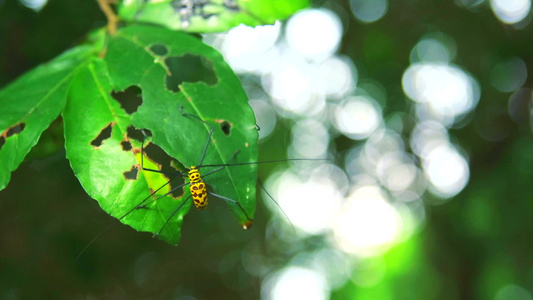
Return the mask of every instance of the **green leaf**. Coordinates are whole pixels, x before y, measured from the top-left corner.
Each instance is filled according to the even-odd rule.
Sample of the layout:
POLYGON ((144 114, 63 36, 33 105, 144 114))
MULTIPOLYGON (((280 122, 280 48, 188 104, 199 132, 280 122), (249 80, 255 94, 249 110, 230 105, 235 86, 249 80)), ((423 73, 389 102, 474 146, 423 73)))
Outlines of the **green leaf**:
POLYGON ((132 1, 123 1, 119 7, 119 17, 124 20, 158 24, 174 29, 192 32, 214 32, 225 31, 240 24, 252 26, 272 24, 277 20, 283 20, 300 9, 306 8, 309 4, 309 0, 236 0, 232 1, 224 0, 213 0, 203 3, 192 1, 177 1, 169 0, 157 1, 136 0, 132 1))
MULTIPOLYGON (((146 198, 149 203, 158 196, 150 197, 150 191, 155 191, 166 183, 166 179, 162 174, 148 171, 140 172, 136 179, 128 179, 126 174, 136 167, 140 170, 141 144, 128 136, 128 127, 132 124, 138 129, 149 129, 153 135, 151 141, 186 167, 199 164, 212 125, 214 132, 202 165, 230 163, 236 152, 235 162, 246 162, 255 161, 257 157, 257 130, 255 126, 255 118, 239 80, 218 52, 191 36, 160 28, 141 26, 131 26, 123 29, 109 39, 106 60, 95 59, 77 75, 72 84, 69 101, 63 114, 67 154, 76 175, 88 193, 97 200, 105 211, 136 230, 158 233, 178 206, 187 199, 185 204, 169 222, 158 237, 172 244, 178 243, 183 216, 188 212, 192 202, 188 197, 190 193, 187 185, 182 196, 175 199, 169 196, 158 199, 142 209, 136 209, 146 198), (111 93, 121 91, 132 86, 138 86, 142 92, 142 103, 132 115, 127 114, 118 102, 112 98, 111 93), (209 126, 194 117, 182 115, 181 110, 206 121, 209 126), (128 142, 133 146, 130 150, 121 145, 128 142)), ((207 184, 211 185, 215 193, 239 202, 246 213, 233 203, 227 204, 243 226, 247 226, 255 211, 255 189, 257 173, 255 165, 227 167, 204 178, 207 184)), ((144 168, 160 169, 144 157, 144 168)), ((200 169, 204 174, 217 168, 205 167, 200 169)), ((156 194, 163 195, 169 189, 165 187, 156 194)), ((224 201, 213 197, 209 201, 224 201)))
POLYGON ((0 190, 5 188, 10 179, 10 175, 19 165, 30 150, 38 141, 42 133, 59 114, 64 108, 72 79, 77 69, 94 51, 94 47, 86 45, 77 47, 65 53, 48 63, 42 65, 27 73, 0 91, 0 190))
MULTIPOLYGON (((134 209, 149 196, 150 185, 162 186, 168 180, 158 172, 141 172, 140 159, 141 143, 128 137, 127 131, 131 124, 130 117, 111 96, 112 88, 110 84, 106 65, 103 60, 96 58, 81 70, 73 80, 69 101, 63 113, 67 156, 76 175, 89 195, 98 201, 103 210, 139 231, 146 231, 156 233, 162 228, 171 213, 181 201, 168 197, 160 198, 156 205, 146 209, 134 209), (137 175, 129 179, 126 173, 137 170, 137 175), (124 148, 123 143, 132 145, 124 148)), ((182 209, 179 216, 172 219, 168 226, 174 230, 164 230, 159 237, 174 244, 179 240, 182 217, 189 209, 190 203, 182 209)), ((157 169, 158 167, 145 158, 144 163, 145 168, 157 169)))
MULTIPOLYGON (((143 103, 132 117, 132 122, 135 127, 149 129, 153 135, 153 142, 161 147, 171 156, 177 159, 185 166, 198 165, 210 128, 194 118, 186 117, 181 114, 180 108, 212 124, 215 130, 203 164, 218 164, 229 163, 235 152, 239 151, 236 161, 241 162, 257 161, 257 132, 254 113, 247 103, 247 97, 238 78, 217 51, 193 37, 161 28, 142 26, 132 26, 122 30, 110 41, 106 59, 112 81, 116 90, 122 90, 133 85, 138 86, 142 91, 143 103), (178 84, 179 92, 169 91, 169 85, 178 74, 183 82, 178 84), (191 65, 197 65, 196 69, 206 69, 202 74, 187 73, 191 65), (225 125, 231 126, 228 136, 222 130, 225 125), (214 83, 210 73, 216 78, 214 83)), ((212 185, 216 193, 240 202, 249 217, 253 216, 255 209, 256 165, 229 167, 206 178, 206 182, 212 185)), ((247 223, 247 218, 236 205, 229 206, 242 224, 247 223)), ((210 171, 207 167, 203 172, 210 171)))

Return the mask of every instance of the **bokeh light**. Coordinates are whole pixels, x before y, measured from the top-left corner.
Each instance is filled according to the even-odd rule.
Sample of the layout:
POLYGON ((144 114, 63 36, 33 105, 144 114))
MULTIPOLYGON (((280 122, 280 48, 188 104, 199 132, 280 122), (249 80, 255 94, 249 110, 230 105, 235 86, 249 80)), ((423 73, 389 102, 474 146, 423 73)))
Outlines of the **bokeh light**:
POLYGON ((438 122, 434 121, 425 121, 417 124, 413 131, 411 135, 410 145, 413 150, 418 156, 423 157, 427 156, 430 150, 434 149, 437 146, 448 142, 449 138, 448 132, 444 126, 438 122))
POLYGON ((357 81, 357 70, 354 65, 353 62, 346 57, 340 56, 332 56, 323 61, 317 66, 314 74, 315 76, 314 85, 319 88, 316 89, 322 92, 327 98, 339 99, 355 89, 357 81))
POLYGON ((525 288, 521 286, 512 284, 514 285, 507 285, 501 288, 497 293, 494 299, 495 300, 533 300, 533 297, 529 291, 525 288))
POLYGON ((253 109, 256 117, 257 124, 259 127, 259 139, 261 140, 267 137, 272 133, 274 129, 276 124, 277 116, 275 111, 271 105, 266 101, 261 100, 257 99, 252 99, 248 102, 253 109))
MULTIPOLYGON (((324 275, 329 286, 333 290, 342 287, 348 279, 352 270, 351 258, 343 252, 334 248, 328 247, 327 248, 323 248, 313 252, 310 256, 310 261, 305 264, 324 275)), ((293 260, 297 262, 299 257, 298 256, 293 260)))
MULTIPOLYGON (((354 140, 355 144, 344 153, 345 170, 328 163, 312 164, 291 161, 291 167, 270 175, 264 185, 279 205, 270 200, 265 203, 276 217, 269 222, 269 243, 279 243, 285 252, 297 252, 303 245, 289 242, 295 237, 322 237, 330 243, 331 248, 291 259, 290 267, 257 269, 275 271, 263 281, 263 297, 270 299, 292 297, 296 288, 292 282, 299 276, 317 276, 327 281, 325 291, 344 283, 347 278, 346 270, 329 271, 311 257, 327 257, 316 253, 333 253, 337 259, 357 258, 348 264, 354 270, 349 278, 357 286, 370 287, 379 283, 386 274, 385 264, 380 257, 391 247, 412 235, 424 223, 426 216, 425 203, 440 204, 448 201, 466 187, 470 177, 470 169, 466 156, 451 141, 448 129, 464 120, 476 106, 481 96, 479 82, 456 62, 458 50, 455 38, 440 31, 432 31, 421 36, 408 55, 410 65, 403 74, 401 83, 405 94, 413 101, 413 110, 404 113, 384 112, 393 100, 388 99, 390 90, 379 81, 366 77, 361 79, 358 68, 352 59, 336 54, 344 29, 333 5, 327 9, 309 9, 301 11, 289 19, 284 28, 278 23, 273 26, 250 28, 242 26, 212 40, 213 45, 222 49, 229 63, 240 73, 256 75, 266 95, 260 93, 251 102, 261 128, 260 135, 262 140, 274 131, 279 116, 292 119, 288 158, 326 158, 336 145, 330 141, 338 135, 354 140), (290 230, 291 223, 297 232, 290 230), (300 271, 292 273, 293 267, 300 271)), ((501 92, 516 92, 526 83, 527 69, 523 60, 517 56, 490 64, 490 83, 501 92)), ((388 9, 388 1, 350 0, 349 7, 355 18, 363 23, 376 22, 384 17, 388 9)), ((464 1, 456 4, 473 9, 483 1, 464 1)), ((263 199, 271 197, 263 191, 263 199)), ((510 101, 509 111, 515 102, 510 101)))
POLYGON ((388 6, 388 0, 350 0, 349 4, 352 12, 355 17, 359 20, 363 22, 368 23, 374 22, 382 18, 385 14, 387 10, 388 6))
POLYGON ((306 119, 299 121, 293 126, 292 133, 292 142, 290 146, 290 151, 294 153, 290 156, 304 158, 324 158, 328 148, 330 137, 326 127, 319 121, 312 119, 306 119))
POLYGON ((283 269, 265 280, 262 290, 262 299, 269 300, 287 300, 298 299, 321 300, 329 299, 329 287, 325 278, 321 273, 301 267, 292 266, 283 269))
POLYGON ((509 97, 508 110, 510 116, 513 120, 516 123, 523 126, 525 125, 528 126, 530 121, 531 115, 533 111, 533 90, 529 88, 524 88, 519 90, 514 93, 509 97))
MULTIPOLYGON (((329 229, 332 221, 339 207, 342 196, 335 182, 317 175, 313 176, 308 176, 313 172, 309 172, 307 178, 302 178, 289 170, 282 173, 275 174, 270 177, 266 183, 267 189, 277 201, 280 207, 295 227, 308 234, 319 234, 329 229)), ((271 208, 275 211, 279 209, 275 207, 271 208)))
MULTIPOLYGON (((448 199, 461 191, 469 180, 469 168, 466 160, 449 141, 448 127, 472 110, 478 102, 480 95, 478 83, 465 71, 452 63, 457 54, 457 47, 453 38, 438 32, 424 35, 411 51, 410 57, 412 64, 404 73, 402 81, 404 91, 416 104, 415 116, 404 115, 391 122, 383 122, 382 108, 387 102, 387 91, 377 80, 365 79, 359 82, 358 70, 351 60, 335 55, 342 30, 340 23, 331 11, 322 9, 303 10, 288 21, 284 36, 280 27, 259 30, 247 28, 231 31, 232 39, 251 41, 265 39, 258 47, 248 46, 243 49, 227 46, 223 48, 230 64, 236 64, 240 72, 257 74, 272 103, 260 97, 250 102, 256 112, 259 126, 265 129, 260 138, 268 136, 276 125, 275 113, 293 119, 289 158, 325 158, 331 146, 330 124, 342 135, 364 143, 351 149, 346 156, 346 171, 351 179, 339 168, 328 164, 313 167, 302 162, 291 163, 291 168, 271 175, 265 183, 266 189, 277 202, 267 201, 267 205, 276 216, 269 226, 281 240, 288 241, 288 236, 331 236, 335 248, 355 257, 378 257, 393 245, 413 233, 426 217, 422 198, 426 190, 440 198, 448 199), (252 67, 245 60, 248 55, 262 55, 260 65, 252 67), (408 146, 399 133, 409 127, 410 122, 414 124, 408 146), (317 31, 308 25, 312 16, 317 16, 317 24, 327 24, 317 31), (331 37, 323 38, 325 28, 333 31, 331 37), (291 223, 297 231, 295 235, 289 230, 291 223), (317 40, 327 44, 316 48, 317 40), (414 154, 407 153, 409 145, 414 154)), ((311 272, 319 271, 320 276, 338 278, 333 282, 345 282, 346 276, 343 272, 329 273, 317 264, 306 260, 295 265, 310 267, 311 272)), ((364 269, 351 275, 351 281, 360 286, 369 286, 380 281, 385 271, 368 276, 369 280, 361 280, 365 273, 364 269)), ((282 290, 292 277, 276 276, 276 284, 282 290)), ((369 10, 373 3, 352 1, 351 5, 366 5, 369 10)), ((262 286, 272 286, 273 277, 269 276, 262 286)), ((284 297, 285 293, 277 292, 264 297, 284 297)), ((213 41, 213 45, 228 45, 223 37, 221 41, 213 41)), ((285 251, 291 251, 299 244, 288 244, 285 251)), ((263 198, 271 197, 263 191, 263 198)))
POLYGON ((277 54, 276 50, 274 46, 280 34, 281 24, 278 22, 273 25, 259 26, 254 28, 247 26, 241 25, 230 30, 225 37, 222 46, 222 52, 235 71, 240 72, 251 72, 255 71, 259 72, 268 70, 271 62, 277 54))
POLYGON ((289 46, 305 58, 311 60, 319 61, 330 56, 336 51, 339 46, 342 33, 342 25, 338 16, 330 10, 322 9, 307 9, 296 13, 287 23, 286 34, 286 38, 289 46))
POLYGON ((508 24, 512 24, 517 23, 521 21, 529 14, 531 7, 531 0, 491 0, 490 3, 492 9, 494 13, 503 23, 508 24))
POLYGON ((430 109, 430 113, 435 117, 442 119, 448 118, 452 120, 456 117, 466 113, 475 107, 480 97, 479 87, 477 83, 473 78, 460 68, 456 66, 444 64, 426 63, 417 63, 410 66, 404 73, 402 80, 404 91, 411 99, 419 103, 427 105, 430 109))
POLYGON ((441 144, 431 149, 423 157, 424 172, 432 185, 434 193, 442 197, 452 197, 461 191, 467 184, 469 177, 469 169, 468 164, 464 158, 454 148, 447 144, 441 144))
POLYGON ((286 111, 301 115, 310 113, 310 111, 315 111, 325 106, 325 101, 324 96, 316 95, 313 91, 312 77, 307 76, 312 73, 313 66, 301 58, 293 53, 285 53, 275 64, 271 72, 263 76, 263 85, 265 89, 270 95, 276 105, 286 111))
POLYGON ((395 192, 400 192, 409 188, 415 181, 417 174, 417 169, 412 158, 403 152, 391 152, 381 157, 377 164, 377 171, 376 171, 382 185, 395 192))
POLYGON ((340 103, 336 108, 335 113, 334 124, 337 129, 347 136, 353 139, 363 139, 367 137, 375 130, 376 130, 382 121, 381 110, 380 106, 371 98, 364 96, 357 96, 353 97, 349 97, 340 103))
POLYGON ((517 90, 521 88, 526 81, 527 77, 527 69, 526 65, 524 61, 518 57, 512 57, 496 65, 492 70, 490 75, 491 84, 498 90, 502 92, 512 92, 517 90))
MULTIPOLYGON (((47 4, 48 0, 19 0, 19 1, 22 5, 31 9, 35 11, 36 12, 38 12, 47 4)), ((1 5, 1 1, 0 3, 1 5)))
POLYGON ((446 64, 451 62, 455 58, 457 49, 455 41, 451 37, 439 32, 424 36, 413 48, 411 52, 410 59, 412 63, 421 62, 445 63, 446 64))
POLYGON ((351 193, 336 219, 334 228, 336 240, 341 248, 345 251, 359 255, 366 256, 370 256, 383 253, 400 235, 402 230, 402 221, 397 211, 388 202, 383 192, 376 186, 363 186, 357 188, 351 193))

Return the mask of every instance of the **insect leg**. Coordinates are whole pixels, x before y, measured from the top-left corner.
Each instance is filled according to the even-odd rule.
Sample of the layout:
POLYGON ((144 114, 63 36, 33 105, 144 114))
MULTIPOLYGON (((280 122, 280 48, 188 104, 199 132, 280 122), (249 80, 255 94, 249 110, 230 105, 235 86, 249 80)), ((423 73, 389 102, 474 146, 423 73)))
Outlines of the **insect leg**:
POLYGON ((138 204, 123 215, 117 220, 121 220, 137 209, 145 208, 148 205, 161 198, 167 196, 178 189, 188 184, 189 183, 185 183, 173 188, 168 192, 147 203, 145 203, 148 199, 154 195, 160 190, 168 185, 175 179, 179 177, 185 177, 187 176, 179 172, 173 173, 164 172, 160 170, 157 170, 144 167, 144 143, 147 136, 145 130, 141 130, 143 137, 141 149, 141 164, 142 170, 146 171, 159 173, 174 176, 169 179, 166 183, 155 190, 155 191, 145 198, 138 204))
MULTIPOLYGON (((148 199, 146 199, 138 205, 132 209, 132 211, 136 209, 141 209, 145 208, 150 204, 162 198, 167 196, 177 190, 189 184, 189 181, 178 186, 173 188, 168 192, 144 204, 143 203, 148 199)), ((149 197, 153 195, 159 190, 170 182, 169 180, 168 182, 153 193, 149 196, 149 197)), ((119 219, 119 220, 125 217, 124 215, 123 217, 119 219)))
POLYGON ((169 174, 168 172, 164 172, 160 170, 151 169, 147 168, 144 167, 144 146, 145 138, 148 136, 143 128, 141 131, 143 135, 143 137, 141 149, 141 166, 144 171, 149 171, 163 174, 168 175, 174 175, 174 173, 169 174))
POLYGON ((241 210, 249 221, 253 221, 254 220, 250 218, 242 206, 238 201, 225 197, 221 195, 216 194, 208 191, 208 194, 214 196, 223 200, 237 205, 241 210))
POLYGON ((152 236, 154 237, 158 236, 166 226, 173 217, 183 206, 190 198, 191 200, 191 195, 189 195, 174 211, 166 221, 159 231, 155 234, 152 236))

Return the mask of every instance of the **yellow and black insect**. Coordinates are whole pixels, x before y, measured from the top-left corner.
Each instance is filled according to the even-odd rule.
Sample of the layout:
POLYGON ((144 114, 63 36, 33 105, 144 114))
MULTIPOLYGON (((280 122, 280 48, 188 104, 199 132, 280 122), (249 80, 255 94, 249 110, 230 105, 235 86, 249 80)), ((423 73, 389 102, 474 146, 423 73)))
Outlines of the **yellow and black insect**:
MULTIPOLYGON (((233 163, 202 165, 213 135, 214 130, 213 126, 195 115, 184 112, 182 107, 180 107, 181 115, 195 119, 205 124, 209 127, 209 133, 206 141, 198 164, 188 168, 186 173, 178 172, 171 174, 166 173, 162 171, 144 167, 143 158, 144 154, 141 152, 141 166, 144 171, 162 173, 170 177, 166 183, 153 192, 140 203, 120 218, 121 220, 134 211, 138 209, 146 209, 149 205, 183 187, 189 185, 190 195, 184 200, 179 205, 172 213, 160 229, 154 236, 159 235, 169 222, 192 197, 194 205, 201 211, 205 210, 208 204, 208 198, 211 196, 221 199, 239 208, 246 218, 246 222, 242 223, 243 229, 248 229, 252 225, 253 219, 248 214, 239 201, 220 195, 208 190, 203 178, 204 178, 225 168, 239 166, 292 161, 308 161, 316 159, 287 159, 253 162, 233 163), (168 192, 149 201, 147 201, 177 177, 188 178, 189 181, 172 188, 168 192), (200 169, 207 167, 216 167, 212 170, 201 175, 200 169)), ((238 155, 238 151, 236 151, 230 161, 234 159, 238 155)), ((267 195, 277 204, 277 203, 267 191, 267 195)))
MULTIPOLYGON (((203 164, 214 130, 213 126, 195 115, 183 112, 183 108, 180 107, 181 114, 186 117, 189 117, 200 121, 209 127, 209 133, 199 160, 198 165, 189 167, 184 173, 178 171, 170 173, 159 170, 144 167, 144 140, 140 152, 141 166, 143 171, 159 173, 165 175, 169 180, 151 193, 133 208, 128 211, 118 219, 120 221, 135 211, 141 209, 151 209, 150 205, 158 200, 163 198, 188 185, 190 193, 185 200, 182 201, 167 218, 165 222, 159 230, 154 236, 158 236, 172 219, 192 197, 195 206, 201 211, 205 210, 208 204, 208 197, 211 196, 221 199, 237 207, 242 212, 246 219, 246 222, 241 223, 243 228, 247 229, 251 227, 253 220, 243 207, 239 201, 220 195, 208 190, 204 178, 222 170, 227 167, 251 165, 292 161, 322 161, 325 159, 286 159, 252 162, 216 164, 203 164), (189 181, 174 187, 170 188, 170 190, 154 198, 155 195, 177 178, 187 178, 189 181), (216 168, 201 175, 200 168, 212 167, 216 168)), ((77 258, 104 232, 110 227, 108 227, 98 235, 90 242, 86 246, 80 253, 77 258)), ((266 194, 271 198, 278 207, 280 206, 271 195, 265 190, 266 194)), ((240 153, 237 150, 229 160, 230 162, 240 153)), ((142 130, 144 137, 146 134, 142 130)))
MULTIPOLYGON (((253 220, 248 214, 239 201, 215 193, 207 190, 207 186, 203 178, 222 170, 226 167, 249 165, 254 164, 276 162, 285 160, 258 162, 236 163, 218 164, 202 165, 212 139, 214 130, 213 126, 195 115, 183 112, 183 108, 180 108, 182 115, 188 117, 198 120, 209 127, 209 133, 206 141, 198 165, 189 167, 185 172, 176 172, 171 174, 158 170, 144 167, 144 144, 141 148, 141 166, 144 171, 161 173, 168 176, 169 180, 163 185, 153 192, 140 203, 118 219, 121 220, 136 210, 141 209, 149 209, 150 205, 158 200, 171 194, 175 191, 180 189, 189 184, 190 194, 179 205, 172 213, 158 232, 153 235, 156 236, 160 234, 169 222, 192 197, 194 205, 201 211, 205 210, 208 204, 208 197, 211 196, 221 199, 233 205, 236 205, 246 218, 246 222, 242 224, 243 229, 248 229, 252 225, 253 220), (188 182, 186 182, 170 189, 169 191, 162 195, 158 195, 155 199, 149 200, 151 198, 162 189, 168 185, 177 177, 188 178, 188 182), (200 169, 207 167, 214 167, 216 168, 204 174, 201 174, 200 169)), ((238 155, 238 150, 231 159, 232 160, 238 155)))

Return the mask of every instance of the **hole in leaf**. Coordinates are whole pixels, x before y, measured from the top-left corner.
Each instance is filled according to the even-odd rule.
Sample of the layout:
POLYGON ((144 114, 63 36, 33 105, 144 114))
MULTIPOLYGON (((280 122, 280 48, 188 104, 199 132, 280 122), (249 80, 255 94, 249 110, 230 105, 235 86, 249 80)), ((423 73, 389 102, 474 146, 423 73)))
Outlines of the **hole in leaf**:
POLYGON ((19 123, 17 124, 12 126, 6 130, 5 134, 6 138, 7 138, 16 134, 18 134, 23 131, 25 127, 25 123, 19 123))
POLYGON ((142 103, 142 93, 141 89, 137 86, 131 86, 122 91, 112 91, 111 96, 120 103, 121 107, 125 110, 127 114, 132 114, 136 112, 138 108, 142 103))
POLYGON ((224 121, 220 123, 221 130, 222 130, 224 134, 228 136, 230 135, 231 125, 229 122, 225 121, 224 121))
POLYGON ((217 78, 214 72, 211 62, 202 56, 190 55, 189 54, 182 56, 175 56, 166 58, 165 63, 171 75, 166 75, 166 86, 168 90, 175 92, 180 92, 180 85, 184 82, 203 82, 209 85, 215 85, 217 82, 217 78))
POLYGON ((25 128, 25 123, 19 123, 12 126, 7 129, 1 134, 0 135, 0 150, 6 141, 6 139, 14 135, 21 133, 25 128))
POLYGON ((168 50, 166 46, 161 44, 154 44, 149 47, 149 51, 153 53, 154 55, 159 56, 165 56, 168 52, 168 50))
MULTIPOLYGON (((169 180, 173 178, 174 174, 178 174, 178 167, 184 169, 176 160, 166 154, 166 152, 156 145, 152 143, 148 143, 144 148, 144 152, 145 156, 149 158, 153 162, 159 166, 159 170, 163 172, 165 177, 169 180)), ((172 180, 170 184, 171 189, 184 183, 184 177, 179 177, 172 180)), ((172 197, 177 198, 183 196, 183 189, 178 189, 171 193, 172 197)))
POLYGON ((137 180, 139 171, 139 167, 136 163, 136 165, 133 165, 131 169, 129 171, 125 171, 123 174, 125 179, 128 180, 137 180))
POLYGON ((129 141, 125 140, 121 142, 121 146, 124 152, 125 151, 130 151, 132 149, 132 145, 129 141))
MULTIPOLYGON (((131 139, 134 139, 140 142, 142 142, 144 139, 143 131, 135 129, 131 124, 127 129, 127 137, 131 139)), ((150 131, 146 129, 144 129, 144 131, 147 136, 147 137, 151 137, 152 135, 150 131)))
POLYGON ((92 140, 90 144, 95 147, 98 147, 102 145, 105 140, 111 137, 112 129, 114 122, 110 122, 108 126, 104 128, 94 140, 92 140))

